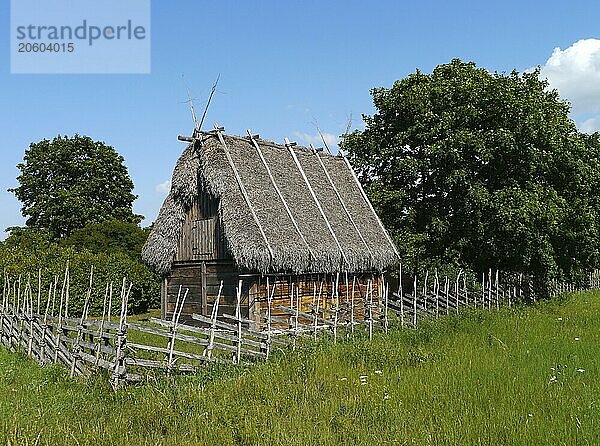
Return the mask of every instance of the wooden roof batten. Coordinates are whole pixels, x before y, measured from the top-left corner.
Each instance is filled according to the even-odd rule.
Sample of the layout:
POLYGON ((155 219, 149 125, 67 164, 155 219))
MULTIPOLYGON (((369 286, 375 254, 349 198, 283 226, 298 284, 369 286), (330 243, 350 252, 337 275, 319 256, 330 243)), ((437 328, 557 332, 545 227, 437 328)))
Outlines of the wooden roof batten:
POLYGON ((288 138, 284 138, 285 145, 290 153, 294 161, 296 166, 304 181, 320 213, 326 224, 328 229, 334 240, 340 252, 343 261, 345 265, 349 265, 348 260, 338 239, 326 215, 325 214, 321 204, 304 171, 298 159, 296 154, 293 149, 293 146, 297 144, 290 142, 288 138))
POLYGON ((374 216, 379 226, 385 235, 389 245, 391 246, 398 260, 400 260, 400 255, 388 232, 381 221, 379 217, 375 211, 372 204, 368 198, 356 174, 349 161, 341 149, 340 150, 340 154, 344 161, 348 169, 355 181, 363 199, 366 203, 374 216))
POLYGON ((300 229, 298 224, 289 206, 276 182, 274 177, 258 143, 252 133, 251 129, 247 130, 248 137, 256 150, 266 170, 271 182, 279 197, 293 225, 299 236, 305 245, 309 253, 311 259, 316 258, 304 235, 300 229))
POLYGON ((214 123, 214 130, 221 144, 229 164, 234 174, 236 181, 241 192, 262 237, 268 249, 271 262, 272 263, 274 257, 274 253, 258 217, 251 202, 236 166, 232 158, 222 133, 225 129, 214 123))
POLYGON ((312 150, 315 157, 316 156, 322 169, 326 176, 336 195, 346 214, 358 235, 369 253, 370 258, 373 259, 373 254, 363 235, 355 222, 338 190, 331 177, 318 152, 312 144, 309 145, 312 150))

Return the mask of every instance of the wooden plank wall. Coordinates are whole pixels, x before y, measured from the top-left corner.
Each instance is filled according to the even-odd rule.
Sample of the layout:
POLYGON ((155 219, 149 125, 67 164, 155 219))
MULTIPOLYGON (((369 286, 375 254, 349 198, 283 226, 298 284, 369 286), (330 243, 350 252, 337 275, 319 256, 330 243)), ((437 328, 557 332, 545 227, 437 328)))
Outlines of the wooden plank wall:
MULTIPOLYGON (((367 294, 370 286, 372 286, 373 301, 377 302, 382 294, 382 285, 381 276, 376 274, 357 273, 348 275, 348 283, 346 284, 346 274, 311 274, 307 275, 269 276, 269 287, 271 291, 275 282, 275 291, 271 308, 271 315, 288 315, 278 308, 283 306, 296 308, 299 293, 301 303, 300 310, 311 313, 311 306, 316 305, 315 290, 318 300, 321 289, 319 308, 328 310, 338 298, 341 305, 352 300, 353 278, 356 278, 354 289, 354 298, 357 307, 363 304, 363 299, 367 294), (337 281, 338 287, 337 296, 334 290, 337 281), (292 303, 292 283, 294 291, 294 300, 292 303)), ((249 301, 254 304, 251 313, 265 315, 267 311, 268 302, 267 297, 267 276, 257 278, 256 284, 251 290, 249 301)), ((363 311, 357 308, 358 315, 363 311)))
POLYGON ((182 232, 178 243, 178 247, 175 257, 175 261, 232 259, 228 251, 223 229, 218 217, 218 201, 212 197, 203 190, 201 190, 197 199, 188 212, 182 226, 182 232))
MULTIPOLYGON (((166 281, 166 298, 165 315, 168 320, 172 317, 180 286, 184 294, 186 287, 189 291, 181 317, 182 322, 192 323, 191 314, 210 315, 222 280, 223 286, 219 303, 219 314, 235 315, 238 281, 242 279, 242 316, 256 321, 267 312, 267 277, 259 275, 241 274, 232 261, 207 261, 205 262, 176 262, 166 281)), ((353 279, 355 277, 354 296, 357 309, 356 314, 361 314, 364 298, 372 287, 373 301, 377 302, 382 294, 382 284, 380 275, 363 273, 348 275, 348 284, 344 275, 320 274, 296 275, 273 275, 268 277, 270 290, 275 283, 275 292, 271 308, 272 315, 286 315, 279 306, 296 307, 300 295, 301 311, 311 312, 311 305, 316 305, 315 292, 320 297, 319 308, 329 310, 337 298, 341 304, 352 299, 353 279), (334 290, 337 279, 338 286, 337 296, 334 290), (294 299, 292 303, 292 286, 294 291, 294 299)))
MULTIPOLYGON (((238 281, 239 273, 232 261, 208 261, 204 262, 175 262, 166 282, 166 319, 171 319, 175 306, 180 285, 183 295, 187 287, 189 291, 181 317, 181 321, 191 322, 191 315, 195 313, 205 315, 210 315, 218 293, 221 281, 223 281, 223 287, 219 304, 219 314, 235 314, 238 281)), ((242 313, 244 317, 248 317, 248 293, 251 281, 244 281, 242 288, 242 313)))

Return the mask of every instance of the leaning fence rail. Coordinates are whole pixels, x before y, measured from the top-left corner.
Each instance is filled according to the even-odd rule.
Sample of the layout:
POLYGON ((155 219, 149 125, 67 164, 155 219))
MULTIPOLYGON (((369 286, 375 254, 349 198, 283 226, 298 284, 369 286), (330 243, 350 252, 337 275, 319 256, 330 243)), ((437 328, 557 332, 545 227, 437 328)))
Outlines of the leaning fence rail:
MULTIPOLYGON (((267 311, 244 317, 241 310, 243 282, 239 281, 236 291, 235 314, 219 314, 219 303, 223 287, 222 282, 210 315, 191 314, 192 323, 179 323, 188 292, 184 286, 180 288, 172 316, 169 320, 150 318, 146 323, 128 322, 127 308, 132 285, 125 277, 116 293, 113 284, 107 284, 104 293, 101 317, 92 318, 88 315, 91 304, 94 269, 90 271, 89 285, 80 317, 69 316, 69 269, 68 264, 62 278, 57 277, 43 290, 40 272, 36 288, 30 277, 11 279, 5 272, 0 309, 0 343, 9 350, 23 352, 42 364, 59 363, 67 367, 71 375, 86 375, 98 370, 104 370, 115 387, 142 380, 149 375, 193 372, 209 363, 239 363, 268 359, 274 348, 296 347, 298 339, 303 336, 316 337, 322 333, 330 333, 335 343, 340 335, 351 336, 359 326, 371 339, 376 331, 386 332, 392 322, 401 327, 415 327, 425 318, 433 318, 459 313, 467 308, 498 309, 526 299, 534 300, 531 278, 489 270, 478 281, 470 281, 461 270, 455 277, 440 276, 437 271, 407 280, 400 274, 397 290, 393 291, 385 280, 378 288, 373 281, 361 285, 355 278, 346 277, 345 289, 340 289, 339 274, 328 292, 326 283, 314 284, 312 301, 305 302, 293 285, 290 289, 289 304, 283 305, 274 301, 275 285, 271 288, 267 279, 267 311)), ((600 288, 600 273, 596 270, 586 278, 585 287, 557 281, 550 282, 547 287, 551 296, 584 288, 600 288)))

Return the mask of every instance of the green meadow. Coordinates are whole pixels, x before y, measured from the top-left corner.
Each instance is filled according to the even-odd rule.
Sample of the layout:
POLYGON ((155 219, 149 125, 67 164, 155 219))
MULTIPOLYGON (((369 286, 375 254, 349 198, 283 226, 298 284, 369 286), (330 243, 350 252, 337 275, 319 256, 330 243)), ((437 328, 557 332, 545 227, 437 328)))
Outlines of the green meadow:
POLYGON ((491 310, 475 310, 422 323, 416 330, 393 327, 388 334, 379 333, 370 342, 362 332, 334 344, 329 337, 305 344, 296 351, 279 351, 266 363, 243 366, 213 366, 194 376, 149 378, 144 384, 113 391, 104 376, 69 380, 67 371, 59 366, 41 367, 23 356, 0 350, 0 443, 11 445, 119 445, 291 445, 367 444, 432 445, 572 445, 598 444, 600 425, 600 292, 577 293, 529 306, 491 310))

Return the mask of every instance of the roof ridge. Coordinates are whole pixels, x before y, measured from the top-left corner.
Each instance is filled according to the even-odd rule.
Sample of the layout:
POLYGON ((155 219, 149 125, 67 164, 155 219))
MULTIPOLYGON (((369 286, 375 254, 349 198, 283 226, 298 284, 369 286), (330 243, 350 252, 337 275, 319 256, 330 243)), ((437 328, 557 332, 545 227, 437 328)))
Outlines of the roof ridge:
MULTIPOLYGON (((281 144, 271 140, 262 138, 259 136, 254 138, 260 145, 264 146, 268 146, 279 149, 287 151, 287 147, 283 142, 281 144)), ((244 141, 252 145, 252 141, 250 140, 248 136, 237 135, 222 133, 223 137, 238 140, 244 141)), ((306 152, 313 155, 313 150, 309 147, 297 144, 292 148, 301 153, 306 152)), ((204 141, 211 137, 218 138, 214 131, 200 131, 199 133, 207 137, 201 141, 204 141)), ((329 154, 324 151, 319 151, 320 155, 333 158, 343 158, 339 155, 329 154)))

